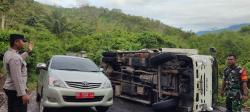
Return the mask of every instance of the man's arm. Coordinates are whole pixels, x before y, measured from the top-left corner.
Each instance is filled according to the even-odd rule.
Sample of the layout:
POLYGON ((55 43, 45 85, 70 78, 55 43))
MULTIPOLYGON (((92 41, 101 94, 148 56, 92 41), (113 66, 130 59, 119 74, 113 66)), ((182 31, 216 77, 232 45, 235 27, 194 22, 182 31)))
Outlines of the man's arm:
POLYGON ((22 79, 21 68, 22 64, 20 59, 11 59, 9 62, 9 68, 10 76, 15 86, 17 93, 18 96, 21 96, 26 95, 25 87, 24 82, 22 79))
POLYGON ((247 82, 245 80, 242 84, 242 88, 243 94, 244 96, 248 96, 248 91, 247 82))
POLYGON ((28 52, 25 52, 21 54, 22 59, 25 60, 27 60, 25 59, 29 56, 28 52))
POLYGON ((29 53, 31 53, 33 49, 33 42, 29 42, 28 49, 28 51, 21 54, 22 59, 25 60, 26 60, 26 59, 29 55, 29 53))
POLYGON ((222 80, 222 84, 220 92, 221 96, 224 96, 225 88, 226 88, 226 84, 225 79, 226 81, 226 77, 225 74, 226 76, 225 70, 227 69, 224 69, 223 74, 222 80))
POLYGON ((241 84, 241 88, 243 96, 243 100, 244 98, 246 100, 248 97, 248 85, 247 87, 248 76, 246 68, 243 68, 241 71, 241 79, 242 83, 241 84))
POLYGON ((221 89, 220 93, 221 91, 221 96, 225 96, 224 95, 226 84, 224 80, 223 78, 223 80, 221 89))
POLYGON ((20 59, 11 59, 9 62, 9 68, 10 76, 13 82, 17 92, 17 96, 21 97, 23 102, 23 104, 28 104, 29 102, 29 97, 26 92, 26 85, 24 81, 23 82, 22 77, 21 68, 22 64, 20 59))

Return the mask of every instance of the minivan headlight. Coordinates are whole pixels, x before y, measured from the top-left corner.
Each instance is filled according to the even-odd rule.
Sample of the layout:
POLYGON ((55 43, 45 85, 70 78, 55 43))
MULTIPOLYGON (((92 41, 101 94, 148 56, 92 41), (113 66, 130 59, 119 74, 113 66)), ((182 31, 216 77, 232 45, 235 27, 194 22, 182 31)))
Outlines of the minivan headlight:
POLYGON ((55 87, 59 87, 66 88, 66 87, 63 81, 62 81, 58 79, 53 77, 49 77, 49 85, 55 87))
POLYGON ((108 80, 107 80, 103 83, 102 88, 104 89, 108 88, 112 88, 111 82, 108 80))

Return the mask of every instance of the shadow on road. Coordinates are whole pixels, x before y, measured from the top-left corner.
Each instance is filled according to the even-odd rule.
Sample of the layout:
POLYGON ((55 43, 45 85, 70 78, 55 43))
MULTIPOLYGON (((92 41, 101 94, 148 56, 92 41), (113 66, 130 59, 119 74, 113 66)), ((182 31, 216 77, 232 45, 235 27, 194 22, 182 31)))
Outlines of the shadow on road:
POLYGON ((96 109, 92 108, 62 108, 58 109, 54 109, 50 112, 98 112, 94 110, 96 109))
MULTIPOLYGON (((107 112, 154 112, 151 107, 151 106, 140 104, 142 103, 133 102, 131 101, 118 98, 115 98, 114 101, 114 103, 107 112)), ((52 112, 98 112, 94 109, 96 108, 82 108, 70 107, 72 108, 67 108, 53 109, 52 112)), ((32 92, 31 97, 31 101, 28 107, 28 112, 38 112, 38 105, 35 100, 36 98, 35 92, 32 92)), ((5 99, 5 103, 1 106, 0 104, 0 112, 7 112, 7 103, 5 99)), ((225 108, 221 107, 218 108, 213 111, 214 112, 225 112, 225 108)), ((244 111, 242 112, 250 112, 249 110, 247 111, 248 110, 244 111)), ((0 92, 2 95, 3 93, 0 92)), ((163 111, 166 112, 166 111, 167 110, 163 111)), ((6 99, 6 96, 5 97, 6 99)))

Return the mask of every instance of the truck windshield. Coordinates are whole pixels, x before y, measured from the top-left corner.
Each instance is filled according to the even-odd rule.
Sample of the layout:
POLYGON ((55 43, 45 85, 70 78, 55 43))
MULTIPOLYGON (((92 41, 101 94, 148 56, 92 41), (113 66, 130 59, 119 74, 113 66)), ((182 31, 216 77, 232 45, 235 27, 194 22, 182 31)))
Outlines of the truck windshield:
POLYGON ((52 59, 51 68, 51 69, 60 70, 73 71, 90 72, 100 72, 100 70, 94 62, 89 59, 85 59, 76 57, 55 57, 52 59))

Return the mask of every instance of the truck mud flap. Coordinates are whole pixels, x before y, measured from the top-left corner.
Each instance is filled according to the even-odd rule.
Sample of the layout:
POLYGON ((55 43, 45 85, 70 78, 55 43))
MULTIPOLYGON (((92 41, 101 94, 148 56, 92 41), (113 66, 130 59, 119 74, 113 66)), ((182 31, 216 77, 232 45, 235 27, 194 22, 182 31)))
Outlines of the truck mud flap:
POLYGON ((170 99, 163 101, 154 103, 152 106, 152 108, 153 108, 155 112, 174 112, 174 111, 178 105, 178 100, 176 99, 170 99))

